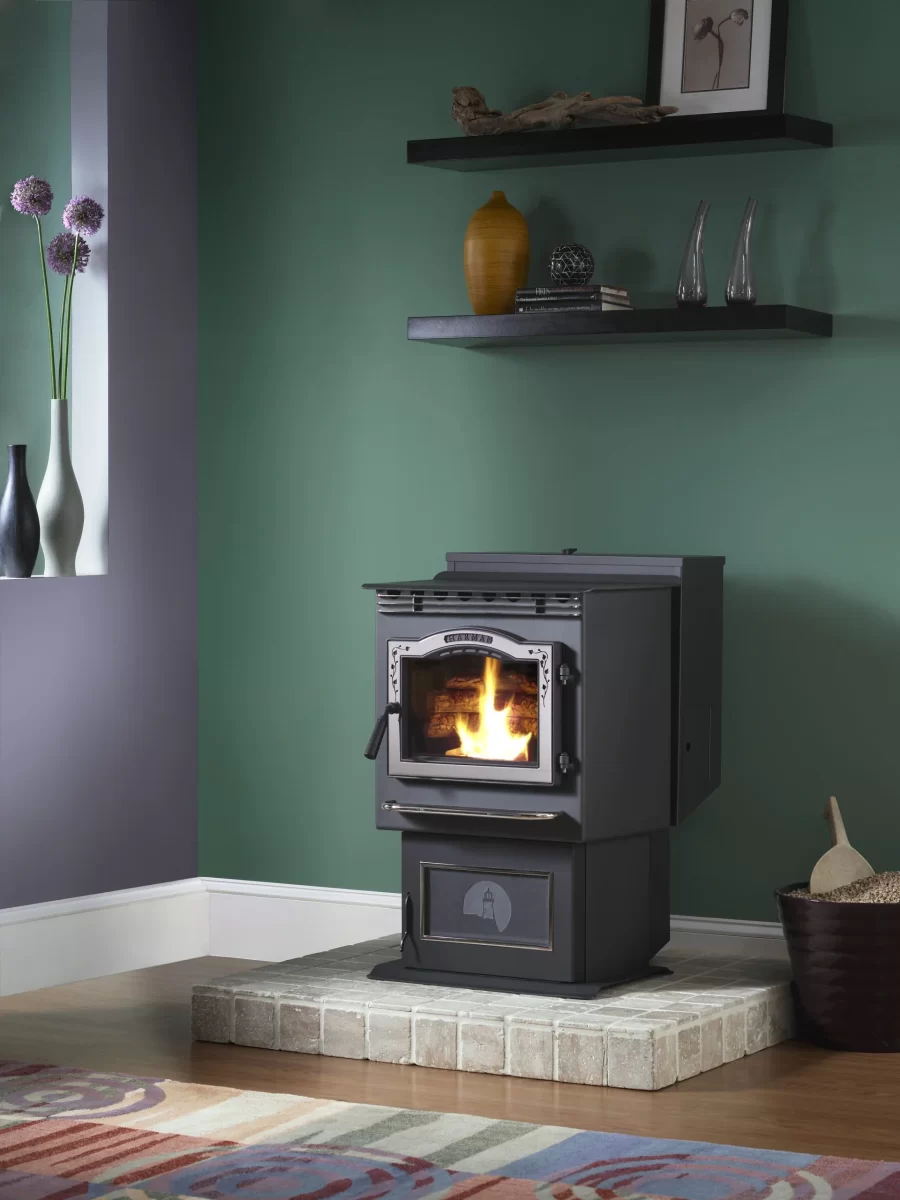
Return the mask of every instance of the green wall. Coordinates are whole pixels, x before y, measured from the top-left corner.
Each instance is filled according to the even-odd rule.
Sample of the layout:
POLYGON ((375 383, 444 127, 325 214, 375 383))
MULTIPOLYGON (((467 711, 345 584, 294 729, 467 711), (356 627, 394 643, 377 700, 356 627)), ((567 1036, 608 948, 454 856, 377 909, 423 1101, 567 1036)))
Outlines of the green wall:
MULTIPOLYGON (((35 497, 43 477, 49 442, 49 408, 50 386, 45 312, 35 222, 14 212, 7 197, 17 179, 34 174, 49 180, 55 194, 53 210, 44 222, 45 242, 62 229, 61 213, 71 194, 70 77, 70 3, 49 0, 1 0, 0 5, 0 263, 0 445, 26 443, 28 475, 35 497)), ((6 480, 6 457, 4 449, 0 469, 0 492, 6 480)), ((54 295, 62 296, 51 276, 54 295)), ((58 321, 57 307, 54 303, 54 321, 58 321)))
POLYGON ((452 135, 450 87, 474 83, 496 107, 516 106, 555 91, 642 92, 647 28, 646 0, 498 0, 440 5, 404 0, 208 0, 203 10, 201 116, 201 872, 208 875, 390 890, 399 887, 399 839, 373 830, 373 770, 361 754, 373 721, 373 600, 362 581, 434 574, 446 550, 558 549, 727 555, 724 777, 721 789, 674 835, 674 912, 771 919, 771 887, 803 877, 826 842, 821 809, 830 790, 843 799, 850 832, 878 867, 900 867, 897 740, 900 733, 900 291, 900 133, 894 91, 900 6, 858 0, 849 31, 845 2, 791 0, 789 107, 836 123, 837 150, 466 174, 405 166, 406 138, 452 135), (471 352, 406 342, 406 315, 467 312, 460 248, 469 214, 499 186, 529 218, 535 283, 552 245, 577 238, 593 248, 602 280, 629 286, 641 304, 670 303, 684 242, 699 198, 712 201, 707 264, 716 303, 747 194, 759 198, 758 271, 762 301, 792 301, 839 313, 833 342, 670 345, 471 352))

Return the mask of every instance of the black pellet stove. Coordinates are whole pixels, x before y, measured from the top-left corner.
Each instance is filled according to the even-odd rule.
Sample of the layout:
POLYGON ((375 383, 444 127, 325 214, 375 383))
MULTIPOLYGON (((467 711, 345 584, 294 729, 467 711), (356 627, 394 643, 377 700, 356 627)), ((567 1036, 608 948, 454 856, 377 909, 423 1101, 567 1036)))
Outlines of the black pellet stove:
POLYGON ((368 585, 377 595, 376 726, 365 755, 377 761, 377 828, 402 832, 402 958, 375 968, 372 978, 572 996, 592 996, 605 986, 653 973, 649 961, 669 939, 669 829, 698 806, 719 784, 720 756, 723 558, 706 557, 616 557, 572 552, 557 554, 448 554, 447 569, 431 580, 368 585))

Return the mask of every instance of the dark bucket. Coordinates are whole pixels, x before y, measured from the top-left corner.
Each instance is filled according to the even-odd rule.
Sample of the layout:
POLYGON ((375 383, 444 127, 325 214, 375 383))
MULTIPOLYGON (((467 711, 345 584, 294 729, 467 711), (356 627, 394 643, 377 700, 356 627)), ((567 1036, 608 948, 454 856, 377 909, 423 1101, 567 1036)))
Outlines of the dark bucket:
POLYGON ((849 1051, 878 1052, 900 1051, 900 903, 876 904, 815 901, 786 894, 809 884, 799 883, 775 891, 793 971, 799 1037, 830 1048, 849 1051))

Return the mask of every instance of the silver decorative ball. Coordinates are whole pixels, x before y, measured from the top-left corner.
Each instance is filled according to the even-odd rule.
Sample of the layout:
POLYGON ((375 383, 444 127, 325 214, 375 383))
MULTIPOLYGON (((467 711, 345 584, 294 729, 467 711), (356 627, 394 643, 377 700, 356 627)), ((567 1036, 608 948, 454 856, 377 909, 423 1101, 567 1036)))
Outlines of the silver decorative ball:
POLYGON ((585 285, 590 282, 594 272, 594 259, 589 249, 583 245, 571 243, 558 245, 552 252, 550 258, 550 274, 552 282, 560 286, 572 286, 585 285))

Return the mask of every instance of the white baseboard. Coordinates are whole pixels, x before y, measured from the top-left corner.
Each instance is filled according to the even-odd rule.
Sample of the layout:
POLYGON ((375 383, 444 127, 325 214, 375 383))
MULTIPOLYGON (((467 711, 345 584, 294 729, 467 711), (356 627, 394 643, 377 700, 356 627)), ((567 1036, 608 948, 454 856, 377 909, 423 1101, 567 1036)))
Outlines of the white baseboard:
MULTIPOLYGON (((211 878, 196 878, 0 911, 0 996, 208 955, 278 961, 400 932, 400 894, 211 878)), ((774 923, 673 916, 671 946, 701 952, 782 957, 786 952, 780 926, 774 923)))
POLYGON ((731 920, 701 917, 690 917, 673 915, 670 919, 671 937, 669 947, 708 953, 746 955, 765 957, 787 957, 787 949, 781 925, 777 922, 759 922, 735 919, 731 920))
POLYGON ((209 954, 209 898, 204 882, 196 878, 109 893, 0 910, 0 992, 1 996, 209 954))
MULTIPOLYGON (((210 893, 210 953, 219 956, 259 958, 277 961, 319 951, 400 932, 400 894, 321 887, 261 883, 213 878, 203 879, 210 893)), ((697 917, 672 916, 670 947, 712 953, 777 957, 787 954, 781 928, 777 923, 697 917)))
POLYGON ((374 938, 400 933, 400 894, 335 888, 263 883, 213 878, 203 878, 209 894, 210 953, 214 955, 279 961, 374 938))

